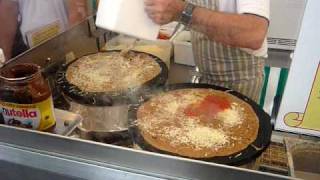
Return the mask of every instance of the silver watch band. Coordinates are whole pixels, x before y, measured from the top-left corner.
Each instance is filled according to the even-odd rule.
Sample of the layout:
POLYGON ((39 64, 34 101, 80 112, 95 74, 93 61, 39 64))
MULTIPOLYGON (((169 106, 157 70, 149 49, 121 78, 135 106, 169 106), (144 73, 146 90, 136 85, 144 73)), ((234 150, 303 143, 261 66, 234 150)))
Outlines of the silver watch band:
POLYGON ((195 8, 195 5, 192 4, 187 2, 185 7, 182 13, 181 14, 179 21, 179 22, 187 27, 191 24, 192 16, 193 12, 195 8))

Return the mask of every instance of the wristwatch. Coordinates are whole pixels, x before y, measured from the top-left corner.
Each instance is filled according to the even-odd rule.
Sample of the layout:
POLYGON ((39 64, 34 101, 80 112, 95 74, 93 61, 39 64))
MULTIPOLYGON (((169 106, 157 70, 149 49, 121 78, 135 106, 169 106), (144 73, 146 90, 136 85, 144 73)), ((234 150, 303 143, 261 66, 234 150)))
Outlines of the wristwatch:
POLYGON ((179 22, 187 27, 191 24, 192 16, 194 10, 196 6, 192 4, 187 2, 185 7, 180 17, 179 22))

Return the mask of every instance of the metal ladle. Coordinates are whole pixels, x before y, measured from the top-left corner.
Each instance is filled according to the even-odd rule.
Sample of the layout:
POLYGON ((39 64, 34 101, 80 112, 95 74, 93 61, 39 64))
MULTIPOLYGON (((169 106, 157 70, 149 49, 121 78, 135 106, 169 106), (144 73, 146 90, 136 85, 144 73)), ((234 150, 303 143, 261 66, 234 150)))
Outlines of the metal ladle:
POLYGON ((120 54, 121 56, 126 58, 127 56, 128 58, 128 53, 135 47, 138 41, 138 39, 133 39, 135 40, 131 43, 125 48, 121 50, 120 54))

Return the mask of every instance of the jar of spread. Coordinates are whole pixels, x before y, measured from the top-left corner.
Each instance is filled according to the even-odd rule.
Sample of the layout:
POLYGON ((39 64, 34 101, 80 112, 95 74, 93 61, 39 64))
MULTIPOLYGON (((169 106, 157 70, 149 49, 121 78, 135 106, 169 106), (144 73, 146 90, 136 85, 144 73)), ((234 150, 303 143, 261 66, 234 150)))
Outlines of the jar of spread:
POLYGON ((52 96, 47 80, 43 77, 39 66, 35 64, 26 63, 9 66, 0 69, 0 123, 43 131, 53 131, 56 123, 54 114, 54 110, 52 96))

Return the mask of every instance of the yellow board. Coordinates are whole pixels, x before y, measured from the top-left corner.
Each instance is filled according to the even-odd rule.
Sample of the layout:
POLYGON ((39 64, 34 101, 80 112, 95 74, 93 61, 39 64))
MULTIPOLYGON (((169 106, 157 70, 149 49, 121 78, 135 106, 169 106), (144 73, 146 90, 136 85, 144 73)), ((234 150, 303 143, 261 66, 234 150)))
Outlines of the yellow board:
POLYGON ((318 69, 314 81, 309 99, 304 113, 296 112, 292 112, 287 114, 284 119, 286 125, 293 127, 312 130, 320 130, 320 66, 319 64, 318 69))
POLYGON ((26 33, 28 44, 31 47, 33 47, 38 45, 54 37, 59 34, 62 30, 59 21, 55 21, 55 22, 49 24, 31 31, 26 33))

